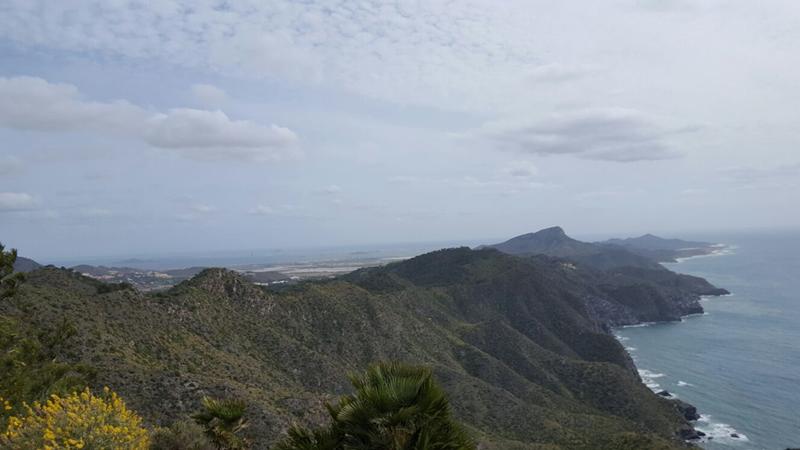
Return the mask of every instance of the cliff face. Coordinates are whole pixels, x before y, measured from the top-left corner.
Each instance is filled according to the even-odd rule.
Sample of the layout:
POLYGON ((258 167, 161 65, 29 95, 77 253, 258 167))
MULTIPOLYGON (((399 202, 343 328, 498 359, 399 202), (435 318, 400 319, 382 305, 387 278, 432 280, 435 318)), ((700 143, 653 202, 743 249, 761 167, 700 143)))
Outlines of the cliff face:
POLYGON ((0 313, 45 329, 63 317, 76 325, 77 334, 61 357, 91 365, 97 372, 97 386, 107 385, 118 392, 151 423, 165 424, 196 409, 203 395, 243 397, 250 405, 251 433, 263 449, 280 437, 291 423, 317 424, 324 416, 323 402, 350 390, 346 374, 378 360, 396 360, 432 366, 450 396, 457 417, 468 424, 486 449, 544 449, 680 448, 679 430, 688 428, 686 419, 673 403, 654 394, 641 384, 624 349, 605 329, 617 320, 638 320, 645 310, 617 293, 631 280, 658 289, 656 281, 644 281, 631 274, 617 276, 550 257, 517 258, 495 251, 460 248, 438 251, 384 267, 360 270, 337 280, 307 283, 278 292, 264 290, 225 270, 209 270, 163 294, 141 294, 121 286, 111 289, 69 272, 48 268, 32 272, 15 301, 0 305, 0 313), (616 313, 596 306, 606 304, 616 313))

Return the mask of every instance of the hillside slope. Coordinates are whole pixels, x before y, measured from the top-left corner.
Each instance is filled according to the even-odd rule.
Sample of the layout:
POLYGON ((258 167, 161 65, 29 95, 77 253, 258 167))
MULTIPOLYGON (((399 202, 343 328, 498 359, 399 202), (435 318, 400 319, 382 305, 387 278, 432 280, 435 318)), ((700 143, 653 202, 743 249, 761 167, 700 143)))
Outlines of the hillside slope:
POLYGON ((546 449, 678 448, 683 445, 675 433, 689 427, 674 403, 653 394, 641 383, 625 350, 606 332, 607 320, 588 306, 598 299, 621 305, 614 290, 603 286, 625 286, 603 282, 604 273, 587 271, 553 259, 520 259, 493 250, 442 250, 380 268, 365 269, 331 282, 308 282, 281 292, 267 291, 248 282, 235 273, 219 269, 208 270, 162 294, 144 294, 120 285, 106 285, 68 271, 46 267, 31 273, 16 299, 0 305, 0 313, 45 329, 63 318, 76 325, 77 334, 60 357, 92 366, 96 371, 95 385, 114 388, 151 423, 165 424, 196 409, 203 395, 244 397, 250 405, 251 432, 263 449, 280 437, 291 423, 318 424, 324 417, 323 401, 350 390, 346 374, 379 360, 396 360, 431 365, 449 393, 456 415, 473 430, 487 449, 546 449))

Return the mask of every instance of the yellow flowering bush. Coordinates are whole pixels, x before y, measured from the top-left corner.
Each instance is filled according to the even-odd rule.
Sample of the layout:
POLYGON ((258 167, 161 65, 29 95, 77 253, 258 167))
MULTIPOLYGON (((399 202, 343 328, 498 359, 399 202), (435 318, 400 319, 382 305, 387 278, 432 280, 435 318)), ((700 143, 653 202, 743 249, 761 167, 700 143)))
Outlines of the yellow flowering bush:
POLYGON ((81 392, 62 397, 54 394, 43 404, 37 402, 32 405, 24 405, 25 414, 8 418, 5 432, 0 437, 0 448, 12 448, 22 450, 49 449, 115 449, 146 450, 149 445, 149 432, 141 425, 141 418, 127 408, 124 401, 106 387, 101 395, 94 395, 88 388, 81 392))

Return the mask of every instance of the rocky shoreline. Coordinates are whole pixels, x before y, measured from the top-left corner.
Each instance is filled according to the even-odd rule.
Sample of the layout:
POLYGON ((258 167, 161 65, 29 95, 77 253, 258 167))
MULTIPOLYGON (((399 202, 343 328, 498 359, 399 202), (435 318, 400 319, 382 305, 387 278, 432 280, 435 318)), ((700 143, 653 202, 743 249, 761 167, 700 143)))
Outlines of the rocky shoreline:
MULTIPOLYGON (((678 436, 683 440, 688 443, 694 444, 705 439, 710 441, 713 437, 708 436, 702 431, 695 428, 696 422, 702 418, 695 406, 685 401, 674 397, 673 394, 666 390, 654 391, 655 394, 665 398, 672 402, 675 406, 677 410, 687 422, 688 426, 681 427, 677 431, 678 436)), ((700 314, 704 313, 703 307, 699 304, 699 300, 704 297, 729 295, 730 294, 727 290, 718 288, 713 288, 721 293, 697 295, 696 305, 690 308, 691 312, 682 316, 678 320, 691 315, 700 314)), ((664 320, 660 321, 644 322, 626 324, 613 328, 620 328, 640 326, 645 326, 658 323, 671 322, 676 320, 664 320)), ((739 438, 738 434, 732 432, 731 437, 735 438, 739 438)), ((626 351, 630 357, 630 353, 626 348, 626 351)), ((630 361, 634 362, 632 356, 630 361)))

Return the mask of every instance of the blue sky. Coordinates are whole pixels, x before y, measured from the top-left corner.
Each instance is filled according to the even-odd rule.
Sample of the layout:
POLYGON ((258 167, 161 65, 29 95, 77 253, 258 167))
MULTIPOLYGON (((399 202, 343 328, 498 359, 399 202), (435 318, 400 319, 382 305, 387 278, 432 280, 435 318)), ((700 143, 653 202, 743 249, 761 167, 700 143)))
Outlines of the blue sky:
POLYGON ((108 1, 55 2, 7 1, 0 3, 0 240, 34 257, 50 258, 234 249, 497 238, 559 224, 574 234, 603 233, 620 235, 799 225, 800 130, 797 126, 800 4, 790 1, 706 1, 502 2, 322 2, 180 2, 153 0, 148 2, 108 1))

